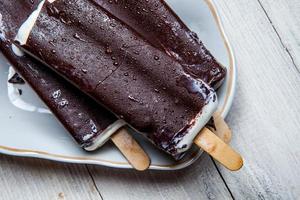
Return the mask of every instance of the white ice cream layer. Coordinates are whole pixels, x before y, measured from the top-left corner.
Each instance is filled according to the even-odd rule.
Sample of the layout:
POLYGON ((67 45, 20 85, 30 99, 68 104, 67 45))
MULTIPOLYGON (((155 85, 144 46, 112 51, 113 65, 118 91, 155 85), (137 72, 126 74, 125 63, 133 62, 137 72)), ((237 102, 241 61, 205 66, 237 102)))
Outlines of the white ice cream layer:
MULTIPOLYGON (((45 0, 44 0, 40 2, 36 10, 32 12, 25 22, 22 24, 15 38, 15 41, 17 41, 22 45, 26 44, 26 43, 31 32, 35 24, 43 6, 45 2, 45 0)), ((23 56, 24 54, 25 53, 18 48, 18 47, 13 44, 12 45, 12 49, 16 56, 23 56)))
MULTIPOLYGON (((204 99, 207 99, 207 102, 200 113, 196 116, 194 124, 188 129, 186 134, 181 139, 181 141, 175 146, 175 150, 176 148, 178 154, 182 153, 188 150, 192 145, 195 138, 200 132, 202 129, 208 122, 217 108, 218 104, 216 93, 212 90, 208 96, 204 99)), ((202 84, 204 85, 208 88, 212 88, 211 87, 201 80, 197 80, 202 84)), ((195 87, 197 87, 196 84, 195 87)))
MULTIPOLYGON (((32 12, 28 18, 26 20, 21 26, 19 29, 15 38, 15 41, 17 41, 22 45, 26 44, 26 43, 31 32, 38 17, 45 2, 45 0, 44 0, 39 3, 39 4, 36 10, 32 12)), ((13 84, 8 83, 8 95, 10 99, 11 102, 17 107, 21 109, 33 112, 47 113, 51 113, 48 109, 40 108, 37 107, 29 103, 23 101, 20 97, 20 95, 17 90, 14 86, 13 84)), ((15 55, 16 55, 20 57, 24 55, 23 51, 22 51, 17 47, 13 44, 12 45, 12 49, 15 55)), ((10 71, 9 77, 13 76, 15 72, 11 67, 9 73, 10 71)))
MULTIPOLYGON (((15 84, 9 83, 9 81, 7 81, 7 85, 8 97, 11 103, 16 107, 22 110, 32 112, 36 112, 46 114, 51 114, 51 113, 48 109, 44 108, 41 108, 34 105, 23 100, 20 95, 19 90, 15 84)), ((13 68, 14 67, 9 67, 8 80, 10 80, 16 72, 15 71, 13 68)))
POLYGON ((115 133, 117 130, 126 125, 126 122, 120 119, 118 120, 109 126, 100 134, 95 138, 94 137, 93 143, 92 145, 84 148, 85 150, 89 151, 93 151, 97 149, 107 142, 109 140, 111 135, 115 133))

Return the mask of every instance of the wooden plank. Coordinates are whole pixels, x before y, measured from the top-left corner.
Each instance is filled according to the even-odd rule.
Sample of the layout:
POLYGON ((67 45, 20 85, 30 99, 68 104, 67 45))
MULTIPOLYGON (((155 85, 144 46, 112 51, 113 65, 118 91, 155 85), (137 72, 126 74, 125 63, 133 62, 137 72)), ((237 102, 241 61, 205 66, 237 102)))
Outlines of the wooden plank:
MULTIPOLYGON (((299 180, 300 168, 300 103, 300 74, 295 66, 299 68, 299 18, 299 4, 297 0, 261 0, 261 4, 257 1, 217 0, 216 3, 221 13, 229 38, 235 49, 239 71, 239 81, 234 105, 227 119, 233 131, 233 146, 245 156, 245 166, 241 171, 232 173, 219 166, 222 174, 236 199, 297 199, 300 194, 299 180)), ((99 190, 105 199, 205 199, 209 198, 222 199, 229 199, 230 195, 207 155, 188 168, 177 172, 158 172, 154 171, 140 172, 112 169, 93 166, 89 167, 94 177, 99 190)), ((0 193, 0 199, 101 199, 89 175, 84 166, 63 164, 33 159, 24 159, 5 156, 0 156, 0 193)))
MULTIPOLYGON (((277 34, 258 1, 218 0, 216 3, 222 17, 225 28, 236 54, 238 69, 238 83, 236 97, 231 111, 227 119, 233 131, 233 139, 232 144, 244 157, 244 166, 241 171, 233 173, 219 166, 223 176, 233 194, 236 199, 297 199, 300 195, 300 133, 300 75, 287 51, 283 46, 277 34)), ((300 31, 294 36, 299 38, 300 31)))
POLYGON ((265 11, 269 19, 280 38, 283 45, 292 58, 296 67, 300 73, 300 35, 299 37, 300 31, 300 0, 259 0, 261 5, 265 11))
POLYGON ((170 172, 164 171, 155 171, 137 172, 132 170, 128 171, 129 170, 112 169, 94 166, 89 166, 90 170, 94 177, 96 183, 101 192, 102 195, 105 200, 113 200, 117 199, 128 200, 168 199, 231 199, 230 195, 217 172, 216 169, 211 161, 209 156, 204 155, 193 165, 183 170, 170 172))
POLYGON ((67 199, 94 199, 92 200, 102 199, 97 190, 89 174, 85 165, 80 165, 64 164, 36 159, 23 158, 19 158, 0 155, 0 199, 7 200, 14 200, 18 199, 27 200, 41 200, 56 199, 60 200, 67 199))

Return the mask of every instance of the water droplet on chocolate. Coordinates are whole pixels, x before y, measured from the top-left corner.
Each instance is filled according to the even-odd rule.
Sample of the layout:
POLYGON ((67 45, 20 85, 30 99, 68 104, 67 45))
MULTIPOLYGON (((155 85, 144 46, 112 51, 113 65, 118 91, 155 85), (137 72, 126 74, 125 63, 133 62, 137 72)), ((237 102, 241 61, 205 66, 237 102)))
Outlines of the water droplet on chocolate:
POLYGON ((90 120, 91 129, 93 133, 97 133, 98 131, 97 127, 93 120, 90 120))
POLYGON ((65 99, 63 99, 58 103, 60 108, 63 108, 68 105, 69 102, 65 99))
POLYGON ((128 97, 131 101, 138 102, 139 102, 139 100, 130 95, 128 97))
POLYGON ((105 52, 108 54, 111 54, 113 52, 111 48, 109 47, 107 47, 105 52))
POLYGON ((52 44, 50 45, 55 46, 55 44, 52 39, 50 42, 49 40, 49 44, 52 44))
POLYGON ((61 90, 57 90, 52 93, 52 98, 56 99, 60 97, 61 95, 61 90))
POLYGON ((73 36, 75 39, 85 42, 85 40, 83 38, 82 39, 78 33, 75 33, 73 36))
POLYGON ((130 47, 126 44, 123 44, 122 46, 123 48, 127 48, 130 47))

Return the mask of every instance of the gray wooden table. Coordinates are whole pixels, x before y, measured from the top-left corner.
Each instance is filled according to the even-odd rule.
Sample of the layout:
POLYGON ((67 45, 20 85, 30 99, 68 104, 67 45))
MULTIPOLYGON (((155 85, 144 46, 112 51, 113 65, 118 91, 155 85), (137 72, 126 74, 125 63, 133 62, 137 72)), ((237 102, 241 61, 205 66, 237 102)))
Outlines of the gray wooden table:
POLYGON ((137 199, 233 199, 300 199, 300 193, 300 0, 215 0, 223 20, 225 28, 236 54, 238 69, 238 83, 236 99, 227 120, 234 132, 232 144, 245 158, 245 166, 238 172, 230 172, 212 161, 207 155, 203 156, 193 165, 183 170, 176 172, 160 172, 156 171, 138 172, 131 170, 119 170, 95 166, 64 164, 41 160, 19 158, 0 155, 0 199, 32 199, 103 199, 107 200, 128 199, 132 200, 137 199))

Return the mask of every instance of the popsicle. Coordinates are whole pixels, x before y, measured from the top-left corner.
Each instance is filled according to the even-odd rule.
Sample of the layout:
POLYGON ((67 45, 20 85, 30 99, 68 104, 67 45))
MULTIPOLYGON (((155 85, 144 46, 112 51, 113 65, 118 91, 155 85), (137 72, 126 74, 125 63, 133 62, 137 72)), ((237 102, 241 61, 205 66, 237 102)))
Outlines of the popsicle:
POLYGON ((172 56, 174 58, 183 66, 185 71, 192 76, 203 80, 215 88, 220 86, 226 75, 226 70, 214 57, 199 39, 196 33, 190 30, 185 24, 167 4, 164 0, 153 0, 149 1, 141 0, 119 0, 115 1, 107 0, 90 0, 101 6, 132 27, 149 41, 157 47, 166 51, 168 55, 172 56))
POLYGON ((131 124, 135 129, 144 134, 158 147, 174 157, 178 158, 191 147, 194 139, 210 118, 217 107, 217 98, 214 90, 203 81, 199 79, 194 79, 183 70, 180 64, 160 50, 152 46, 144 40, 130 28, 104 10, 89 1, 78 0, 74 1, 60 0, 51 4, 47 2, 29 36, 27 43, 19 46, 24 50, 37 58, 96 100, 110 109, 119 116, 131 124))
POLYGON ((149 158, 146 154, 133 138, 128 134, 125 127, 126 123, 82 93, 76 88, 37 61, 26 55, 21 56, 17 56, 13 50, 11 41, 15 38, 19 29, 24 21, 36 10, 37 2, 32 4, 30 1, 23 1, 19 0, 15 2, 9 1, 3 2, 0 6, 1 26, 0 30, 1 34, 0 49, 14 67, 34 90, 73 137, 81 147, 89 151, 94 150, 101 146, 111 138, 113 142, 117 145, 133 167, 139 170, 144 170, 149 167, 150 162, 149 158), (126 148, 123 147, 126 141, 126 148), (16 12, 17 10, 23 12, 16 12))

